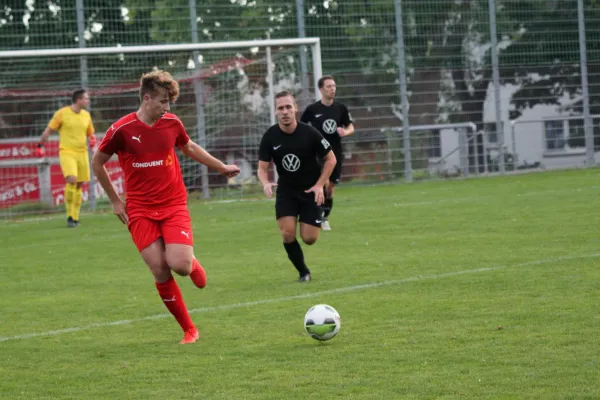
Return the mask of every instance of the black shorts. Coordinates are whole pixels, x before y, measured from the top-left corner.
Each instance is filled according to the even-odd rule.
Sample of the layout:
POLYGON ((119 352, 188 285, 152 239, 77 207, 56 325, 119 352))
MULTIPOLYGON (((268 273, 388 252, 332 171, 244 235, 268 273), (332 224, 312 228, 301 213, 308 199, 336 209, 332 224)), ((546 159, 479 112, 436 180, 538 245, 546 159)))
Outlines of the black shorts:
POLYGON ((283 217, 290 216, 297 217, 299 222, 318 227, 321 227, 322 213, 321 208, 316 204, 315 200, 314 193, 305 193, 304 191, 296 189, 290 189, 278 187, 276 194, 276 201, 275 205, 276 215, 276 219, 283 217))
POLYGON ((339 152, 334 152, 337 161, 333 171, 329 178, 329 181, 337 185, 340 181, 341 177, 343 164, 343 160, 344 158, 343 153, 339 152))

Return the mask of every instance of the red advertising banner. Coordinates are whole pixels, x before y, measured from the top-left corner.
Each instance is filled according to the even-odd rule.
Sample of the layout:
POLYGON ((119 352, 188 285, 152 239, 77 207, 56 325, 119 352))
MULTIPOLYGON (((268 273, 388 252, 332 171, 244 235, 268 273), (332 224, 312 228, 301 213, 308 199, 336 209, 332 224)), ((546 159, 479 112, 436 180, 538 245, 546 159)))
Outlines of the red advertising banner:
MULTIPOLYGON (((42 193, 40 189, 40 174, 42 169, 32 161, 39 158, 34 155, 37 144, 37 138, 29 139, 12 139, 0 140, 0 208, 6 208, 25 203, 34 203, 42 201, 42 193), (31 164, 27 163, 28 160, 33 162, 31 164)), ((58 160, 58 140, 49 140, 45 146, 45 157, 50 163, 50 190, 54 206, 64 203, 64 191, 65 183, 58 160)), ((117 160, 110 160, 106 167, 118 193, 124 193, 124 176, 117 160)), ((104 191, 96 180, 95 189, 96 200, 105 197, 104 191)), ((83 189, 83 201, 90 199, 89 184, 84 184, 83 189)))

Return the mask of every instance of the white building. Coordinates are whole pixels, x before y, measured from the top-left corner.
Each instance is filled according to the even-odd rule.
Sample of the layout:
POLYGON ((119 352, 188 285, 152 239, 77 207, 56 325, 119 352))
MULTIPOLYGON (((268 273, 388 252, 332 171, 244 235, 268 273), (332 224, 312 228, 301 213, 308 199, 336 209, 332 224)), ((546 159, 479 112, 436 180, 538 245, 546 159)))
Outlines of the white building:
MULTIPOLYGON (((532 108, 524 110, 521 116, 515 121, 509 121, 509 110, 511 97, 518 90, 518 86, 506 85, 501 88, 500 93, 502 126, 505 152, 510 153, 513 157, 516 167, 538 165, 546 169, 583 166, 586 158, 583 118, 575 116, 564 110, 570 101, 566 95, 559 106, 538 104, 532 108)), ((441 130, 440 135, 440 156, 430 159, 431 169, 439 171, 454 171, 463 170, 468 164, 466 160, 467 151, 465 145, 467 133, 454 130, 441 130)), ((479 162, 492 163, 497 159, 498 138, 496 134, 495 99, 493 87, 490 84, 484 107, 484 152, 490 156, 485 159, 479 154, 479 162)), ((596 135, 600 126, 600 116, 594 119, 594 130, 596 135)), ((469 156, 474 160, 474 150, 472 145, 469 156)), ((598 151, 595 160, 600 160, 598 151)), ((481 153, 481 145, 477 151, 481 153)))

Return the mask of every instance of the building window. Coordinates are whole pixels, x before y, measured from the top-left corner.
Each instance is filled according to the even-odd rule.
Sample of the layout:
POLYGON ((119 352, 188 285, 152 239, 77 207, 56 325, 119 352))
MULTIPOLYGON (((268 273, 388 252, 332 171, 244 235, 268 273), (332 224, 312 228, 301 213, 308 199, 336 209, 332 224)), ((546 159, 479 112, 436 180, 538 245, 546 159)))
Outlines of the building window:
MULTIPOLYGON (((499 143, 498 142, 498 134, 496 131, 496 123, 494 122, 492 123, 485 123, 484 126, 484 132, 487 138, 487 142, 493 144, 499 143)), ((504 123, 502 120, 501 124, 501 128, 500 128, 503 132, 504 128, 504 123)))
POLYGON ((544 122, 545 144, 546 150, 563 150, 565 147, 565 136, 563 124, 563 120, 550 120, 544 122))
POLYGON ((600 119, 593 119, 593 126, 594 144, 594 148, 597 152, 600 148, 600 119))
POLYGON ((585 147, 585 142, 584 119, 574 119, 572 120, 555 120, 545 121, 544 125, 546 150, 565 150, 567 147, 571 149, 585 147), (565 130, 565 122, 567 126, 565 130))
POLYGON ((432 130, 428 136, 428 154, 429 158, 441 158, 441 145, 440 130, 432 130))
POLYGON ((569 126, 569 134, 567 139, 567 143, 570 148, 578 148, 585 147, 585 141, 584 120, 583 119, 579 120, 568 120, 569 126))

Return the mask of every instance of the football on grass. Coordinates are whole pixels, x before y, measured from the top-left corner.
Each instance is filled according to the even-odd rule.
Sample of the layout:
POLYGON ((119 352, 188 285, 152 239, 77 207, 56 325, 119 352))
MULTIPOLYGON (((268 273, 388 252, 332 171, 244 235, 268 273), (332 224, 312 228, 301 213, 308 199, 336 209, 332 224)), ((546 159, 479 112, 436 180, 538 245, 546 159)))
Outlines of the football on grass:
POLYGON ((326 341, 331 339, 337 335, 341 326, 341 321, 340 316, 334 308, 325 304, 318 304, 309 309, 304 318, 304 326, 308 334, 314 339, 321 341, 326 341))

